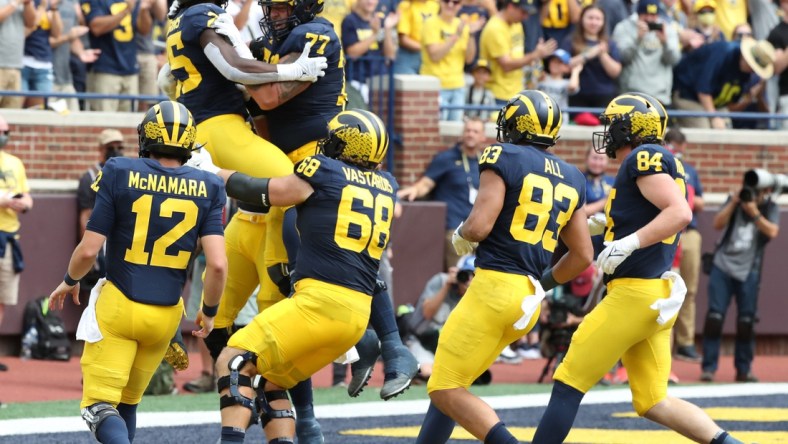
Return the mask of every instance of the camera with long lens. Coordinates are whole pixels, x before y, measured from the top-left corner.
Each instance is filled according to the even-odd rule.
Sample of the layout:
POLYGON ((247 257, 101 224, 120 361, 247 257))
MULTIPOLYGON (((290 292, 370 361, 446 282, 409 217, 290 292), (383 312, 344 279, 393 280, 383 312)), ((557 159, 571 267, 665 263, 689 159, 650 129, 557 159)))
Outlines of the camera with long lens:
POLYGON ((781 174, 775 174, 763 169, 753 169, 748 171, 744 174, 742 191, 740 191, 739 198, 741 202, 752 202, 757 196, 759 191, 765 189, 769 188, 773 189, 775 194, 779 194, 788 190, 788 176, 781 174))
POLYGON ((460 283, 464 284, 468 282, 473 274, 473 272, 465 270, 464 270, 457 272, 456 279, 458 283, 460 283))

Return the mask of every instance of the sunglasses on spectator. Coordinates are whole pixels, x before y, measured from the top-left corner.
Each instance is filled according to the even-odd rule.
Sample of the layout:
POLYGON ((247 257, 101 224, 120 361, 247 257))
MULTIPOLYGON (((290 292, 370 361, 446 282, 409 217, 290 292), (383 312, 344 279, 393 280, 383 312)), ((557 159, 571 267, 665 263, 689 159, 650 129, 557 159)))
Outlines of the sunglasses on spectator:
POLYGON ((441 0, 445 3, 453 5, 457 5, 461 4, 462 0, 441 0))
POLYGON ((111 144, 106 146, 107 149, 116 150, 123 150, 124 148, 123 144, 111 144))
POLYGON ((750 36, 754 35, 750 32, 738 32, 735 34, 735 38, 737 39, 741 39, 746 36, 750 36))
POLYGON ((2 133, 4 135, 8 135, 10 134, 10 130, 3 130, 5 131, 0 131, 0 133, 2 133))

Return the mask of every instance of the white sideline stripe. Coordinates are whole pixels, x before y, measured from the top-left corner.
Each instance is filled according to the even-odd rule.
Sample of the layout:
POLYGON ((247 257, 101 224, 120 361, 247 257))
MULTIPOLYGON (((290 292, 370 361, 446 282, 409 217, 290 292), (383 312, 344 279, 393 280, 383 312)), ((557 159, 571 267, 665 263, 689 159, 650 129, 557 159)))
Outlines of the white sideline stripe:
MULTIPOLYGON (((349 418, 410 415, 426 413, 429 403, 427 399, 407 401, 376 402, 315 406, 315 413, 318 418, 349 418)), ((738 396, 760 396, 780 394, 788 394, 788 383, 760 383, 681 387, 669 387, 669 394, 682 398, 712 398, 738 396)), ((86 424, 76 415, 72 417, 58 417, 4 420, 0 421, 0 436, 51 433, 76 432, 86 431, 86 424)), ((137 414, 137 428, 156 427, 164 427, 216 423, 220 422, 219 410, 212 411, 178 412, 146 412, 137 414)), ((549 399, 549 393, 539 394, 483 397, 494 409, 504 409, 546 406, 549 399)), ((631 402, 631 393, 628 388, 600 391, 592 391, 585 396, 582 404, 603 404, 631 402)))

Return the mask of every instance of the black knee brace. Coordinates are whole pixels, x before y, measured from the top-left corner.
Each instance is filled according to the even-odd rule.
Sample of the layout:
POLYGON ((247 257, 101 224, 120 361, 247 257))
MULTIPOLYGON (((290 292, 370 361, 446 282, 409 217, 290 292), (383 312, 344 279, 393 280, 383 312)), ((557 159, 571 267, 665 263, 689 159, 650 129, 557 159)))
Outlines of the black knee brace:
POLYGON ((748 316, 740 317, 737 321, 736 340, 748 342, 754 339, 754 328, 755 318, 748 316))
POLYGON ((230 370, 230 375, 220 377, 217 381, 217 387, 220 394, 224 389, 229 389, 229 395, 225 395, 220 398, 220 409, 236 405, 241 405, 251 411, 250 425, 255 424, 259 416, 258 404, 256 399, 247 397, 240 393, 239 387, 242 386, 251 388, 258 391, 264 382, 259 375, 252 378, 248 376, 240 374, 240 370, 244 367, 247 362, 256 363, 257 356, 251 352, 246 352, 232 358, 227 365, 230 370))
POLYGON ((81 415, 87 424, 91 432, 94 436, 94 438, 98 439, 96 435, 97 431, 103 422, 108 418, 112 416, 116 416, 122 418, 117 409, 110 404, 105 402, 100 402, 82 409, 81 415))
POLYGON ((222 351, 226 346, 232 333, 232 327, 218 328, 213 329, 204 340, 207 347, 214 362, 217 360, 222 351))
POLYGON ((285 390, 263 391, 265 381, 263 380, 258 387, 258 396, 257 401, 260 408, 260 416, 261 424, 263 428, 272 420, 277 419, 290 419, 295 421, 295 416, 292 409, 275 409, 271 407, 270 402, 277 400, 289 400, 288 394, 285 390))
POLYGON ((287 263, 279 263, 267 268, 268 274, 273 282, 284 296, 289 296, 291 291, 291 282, 290 271, 287 263))
POLYGON ((713 312, 709 312, 706 318, 704 328, 704 336, 708 338, 717 338, 721 337, 723 327, 724 319, 724 315, 720 313, 713 312))

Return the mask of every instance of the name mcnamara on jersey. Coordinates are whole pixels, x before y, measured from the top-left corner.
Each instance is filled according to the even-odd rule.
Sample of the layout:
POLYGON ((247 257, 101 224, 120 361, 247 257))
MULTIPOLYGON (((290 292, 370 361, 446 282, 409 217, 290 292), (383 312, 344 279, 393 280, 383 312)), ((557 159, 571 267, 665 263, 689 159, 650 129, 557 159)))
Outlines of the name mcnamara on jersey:
POLYGON ((347 180, 362 185, 371 186, 390 193, 394 191, 389 180, 372 171, 359 171, 358 169, 347 167, 341 167, 347 180))
POLYGON ((150 173, 144 174, 134 171, 129 171, 128 187, 146 191, 173 194, 194 197, 207 197, 207 187, 205 182, 200 180, 161 175, 150 173))

